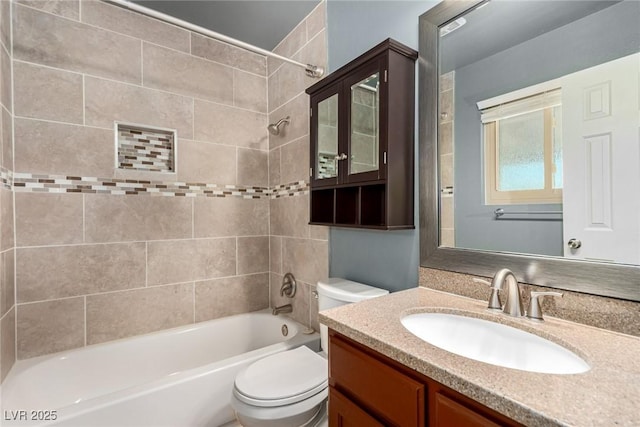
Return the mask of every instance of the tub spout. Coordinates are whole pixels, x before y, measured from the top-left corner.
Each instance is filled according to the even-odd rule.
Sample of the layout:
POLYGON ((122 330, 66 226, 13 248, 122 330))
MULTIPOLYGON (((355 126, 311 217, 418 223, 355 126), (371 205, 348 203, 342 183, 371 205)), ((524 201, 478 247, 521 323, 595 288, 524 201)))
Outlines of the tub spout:
POLYGON ((277 315, 281 313, 290 313, 294 310, 293 309, 291 304, 287 304, 285 305, 284 305, 273 308, 272 314, 275 315, 277 315))

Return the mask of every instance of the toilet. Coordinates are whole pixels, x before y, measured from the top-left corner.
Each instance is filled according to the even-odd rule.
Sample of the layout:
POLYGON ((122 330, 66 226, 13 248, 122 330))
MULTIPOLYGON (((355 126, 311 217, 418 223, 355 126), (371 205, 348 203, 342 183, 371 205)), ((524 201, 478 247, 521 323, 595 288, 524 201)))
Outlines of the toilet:
MULTIPOLYGON (((305 346, 268 356, 253 363, 238 374, 235 379, 232 400, 232 406, 240 423, 245 427, 259 426, 264 427, 312 427, 327 425, 326 416, 326 408, 328 392, 328 365, 327 361, 328 343, 328 327, 320 324, 322 352, 316 353, 305 346)), ((388 294, 388 291, 340 278, 330 278, 317 283, 319 311, 388 294)))

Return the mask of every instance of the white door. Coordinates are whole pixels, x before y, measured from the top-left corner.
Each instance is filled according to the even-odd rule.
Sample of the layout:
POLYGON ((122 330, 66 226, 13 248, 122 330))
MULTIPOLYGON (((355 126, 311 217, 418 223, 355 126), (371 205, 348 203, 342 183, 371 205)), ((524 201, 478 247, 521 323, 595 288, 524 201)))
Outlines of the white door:
POLYGON ((570 258, 604 260, 640 265, 640 54, 635 54, 562 77, 563 199, 563 227, 565 256, 570 258), (568 246, 572 238, 581 247, 573 249, 568 246))

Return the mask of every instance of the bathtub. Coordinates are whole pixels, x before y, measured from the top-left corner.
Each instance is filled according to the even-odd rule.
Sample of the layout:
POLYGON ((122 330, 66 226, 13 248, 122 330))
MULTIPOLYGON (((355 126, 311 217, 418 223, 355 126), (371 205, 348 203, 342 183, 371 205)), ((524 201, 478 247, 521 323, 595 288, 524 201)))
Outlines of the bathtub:
POLYGON ((304 326, 281 316, 274 316, 268 310, 222 318, 187 326, 16 362, 0 389, 2 411, 0 421, 1 426, 172 426, 219 426, 235 419, 230 404, 233 384, 236 374, 251 363, 265 356, 303 345, 319 351, 319 334, 303 334, 304 326))

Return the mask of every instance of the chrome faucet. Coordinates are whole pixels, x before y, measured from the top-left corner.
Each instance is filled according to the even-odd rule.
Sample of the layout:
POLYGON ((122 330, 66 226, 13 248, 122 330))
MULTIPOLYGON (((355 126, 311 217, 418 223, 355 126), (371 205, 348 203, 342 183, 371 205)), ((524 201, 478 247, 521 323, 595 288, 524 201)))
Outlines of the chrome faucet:
POLYGON ((506 282, 507 297, 503 308, 503 312, 511 316, 518 317, 523 316, 524 312, 520 290, 517 280, 513 272, 506 268, 498 271, 493 278, 490 286, 494 289, 498 289, 504 293, 505 285, 506 282))
POLYGON ((287 305, 278 306, 274 308, 273 307, 272 313, 273 315, 277 315, 281 313, 292 313, 293 309, 291 304, 285 304, 287 305))

